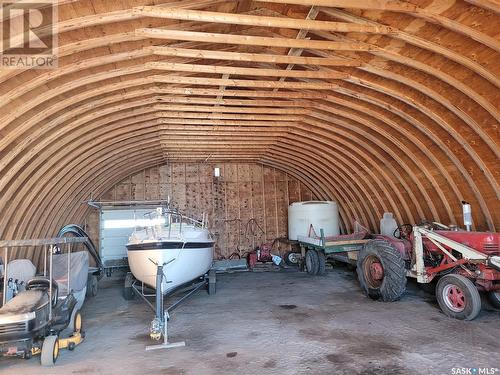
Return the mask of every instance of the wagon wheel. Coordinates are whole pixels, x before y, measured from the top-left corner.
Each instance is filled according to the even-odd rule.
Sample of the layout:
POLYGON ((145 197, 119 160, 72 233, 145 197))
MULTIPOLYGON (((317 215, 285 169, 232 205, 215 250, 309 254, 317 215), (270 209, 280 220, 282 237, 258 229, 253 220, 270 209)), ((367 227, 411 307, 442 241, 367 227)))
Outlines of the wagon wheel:
POLYGON ((314 250, 311 249, 306 252, 305 260, 306 268, 307 273, 311 275, 317 275, 319 270, 319 262, 318 253, 314 250))

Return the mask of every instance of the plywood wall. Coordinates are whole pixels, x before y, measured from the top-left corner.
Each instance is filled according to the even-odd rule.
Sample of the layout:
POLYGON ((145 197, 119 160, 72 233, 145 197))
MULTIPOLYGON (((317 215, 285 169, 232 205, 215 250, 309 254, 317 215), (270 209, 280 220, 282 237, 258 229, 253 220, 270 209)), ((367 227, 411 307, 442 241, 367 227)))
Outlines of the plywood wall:
MULTIPOLYGON (((172 163, 143 170, 125 179, 114 186, 101 196, 100 200, 155 200, 171 198, 172 204, 182 212, 193 217, 201 218, 203 213, 208 214, 209 226, 217 241, 215 253, 217 258, 228 257, 235 253, 241 256, 261 243, 287 236, 287 206, 295 201, 316 199, 310 190, 294 178, 279 170, 258 164, 230 163, 213 164, 203 163, 172 163), (218 178, 214 177, 214 167, 220 168, 222 175, 218 178)), ((93 213, 87 220, 87 226, 93 237, 97 237, 99 219, 97 213, 93 213)))

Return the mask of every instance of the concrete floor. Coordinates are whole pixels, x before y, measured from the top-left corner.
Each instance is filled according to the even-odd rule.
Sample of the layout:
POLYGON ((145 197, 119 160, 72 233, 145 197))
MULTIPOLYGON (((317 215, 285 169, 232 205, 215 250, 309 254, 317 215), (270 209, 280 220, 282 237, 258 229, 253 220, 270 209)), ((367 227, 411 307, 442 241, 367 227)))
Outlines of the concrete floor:
POLYGON ((73 352, 63 351, 55 368, 41 368, 37 357, 28 361, 19 359, 0 359, 0 374, 20 374, 374 374, 454 374, 454 368, 500 368, 500 313, 486 304, 480 316, 473 322, 456 321, 440 313, 433 296, 418 289, 411 282, 408 292, 401 301, 393 303, 374 302, 362 295, 353 272, 344 268, 328 271, 325 277, 313 277, 297 272, 240 273, 219 276, 217 294, 211 297, 201 290, 173 312, 171 323, 171 341, 186 340, 186 348, 144 352, 145 346, 150 343, 147 333, 152 313, 141 301, 126 302, 121 296, 121 281, 101 281, 99 295, 85 303, 83 314, 88 339, 73 352))

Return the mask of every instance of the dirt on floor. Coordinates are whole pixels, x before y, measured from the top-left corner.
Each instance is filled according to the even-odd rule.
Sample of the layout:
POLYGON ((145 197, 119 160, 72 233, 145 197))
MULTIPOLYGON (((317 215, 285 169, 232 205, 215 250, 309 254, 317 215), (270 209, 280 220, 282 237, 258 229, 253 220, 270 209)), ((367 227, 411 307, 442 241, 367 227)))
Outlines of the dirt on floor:
POLYGON ((0 359, 0 373, 4 375, 33 374, 282 374, 406 374, 443 374, 500 375, 500 313, 485 302, 480 316, 470 323, 447 318, 438 308, 434 296, 419 289, 411 281, 404 297, 399 302, 385 303, 370 300, 361 293, 354 273, 345 268, 337 268, 322 276, 312 277, 296 271, 222 274, 218 276, 217 295, 210 296, 202 289, 173 311, 169 326, 171 342, 186 341, 186 347, 145 352, 145 347, 154 343, 148 337, 148 326, 154 312, 140 300, 126 301, 121 296, 122 281, 116 280, 102 280, 98 297, 87 300, 82 311, 87 339, 72 352, 63 350, 54 368, 40 368, 39 359, 0 359))

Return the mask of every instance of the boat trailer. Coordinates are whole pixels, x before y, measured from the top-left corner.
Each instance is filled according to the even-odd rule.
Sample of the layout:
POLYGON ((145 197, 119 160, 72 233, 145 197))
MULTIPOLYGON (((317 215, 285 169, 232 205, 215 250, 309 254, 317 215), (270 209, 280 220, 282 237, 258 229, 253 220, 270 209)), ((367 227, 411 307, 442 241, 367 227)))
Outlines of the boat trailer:
POLYGON ((163 278, 168 276, 164 273, 164 268, 176 259, 174 258, 163 264, 159 264, 150 259, 149 260, 156 265, 156 287, 154 293, 145 293, 144 283, 140 282, 133 277, 131 272, 126 274, 124 296, 127 299, 132 299, 134 294, 139 297, 155 312, 155 316, 150 325, 149 335, 153 340, 160 341, 163 335, 163 343, 155 345, 150 345, 146 347, 146 351, 161 349, 166 349, 185 346, 185 341, 171 343, 168 339, 168 322, 170 319, 170 313, 178 306, 189 297, 204 286, 208 286, 207 289, 210 295, 215 294, 216 290, 216 273, 214 269, 209 270, 207 274, 201 277, 199 281, 179 288, 175 290, 170 294, 164 295, 162 290, 163 278), (167 308, 164 308, 164 298, 167 296, 171 297, 181 293, 186 293, 167 308), (154 297, 155 301, 154 305, 148 298, 154 297), (131 295, 127 290, 132 291, 131 295))

